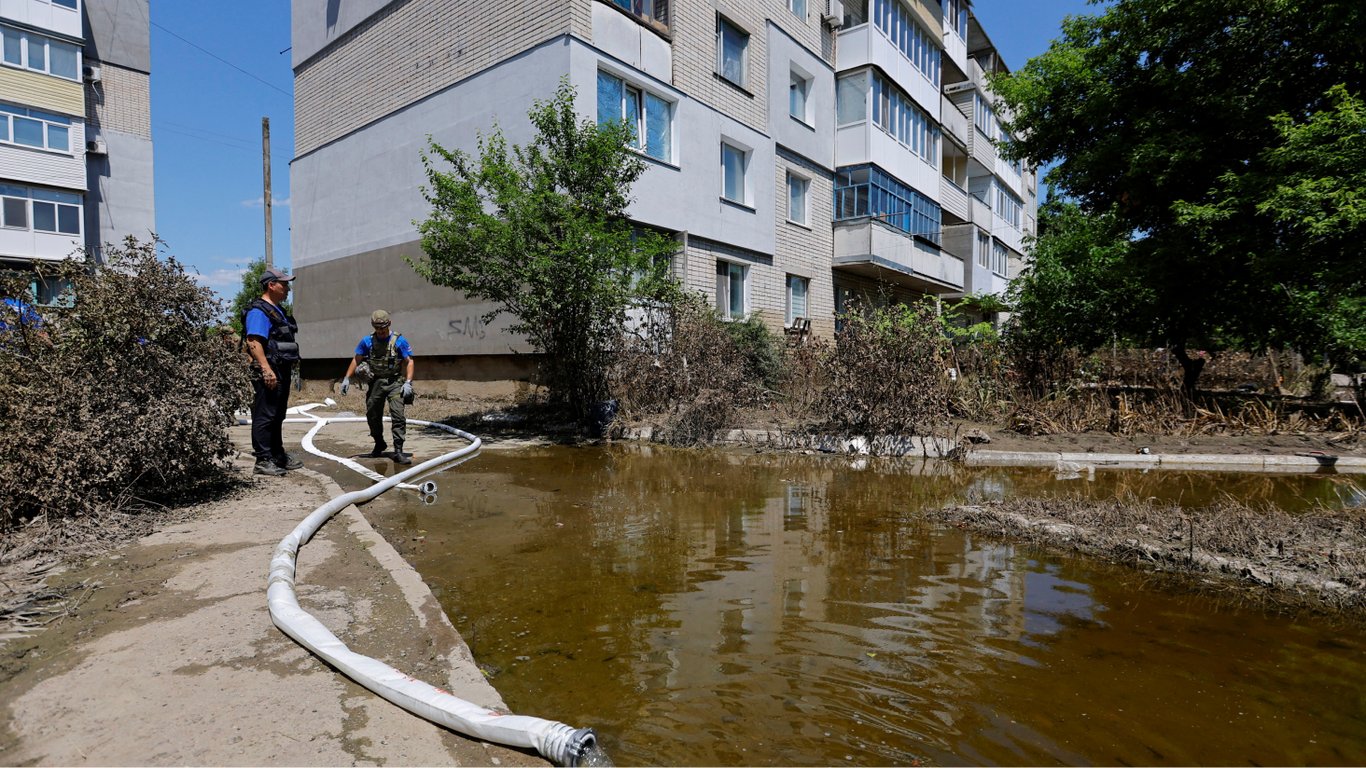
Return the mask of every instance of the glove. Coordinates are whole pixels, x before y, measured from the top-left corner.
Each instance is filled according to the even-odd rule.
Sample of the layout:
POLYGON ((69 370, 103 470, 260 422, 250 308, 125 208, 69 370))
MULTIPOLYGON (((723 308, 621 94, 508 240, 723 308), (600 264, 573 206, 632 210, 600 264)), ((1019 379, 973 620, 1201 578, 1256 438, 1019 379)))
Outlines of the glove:
POLYGON ((413 397, 414 393, 413 386, 411 381, 405 381, 402 387, 401 395, 404 399, 410 401, 413 397))
POLYGON ((350 383, 349 377, 344 377, 341 383, 340 391, 342 395, 347 395, 349 391, 350 383))

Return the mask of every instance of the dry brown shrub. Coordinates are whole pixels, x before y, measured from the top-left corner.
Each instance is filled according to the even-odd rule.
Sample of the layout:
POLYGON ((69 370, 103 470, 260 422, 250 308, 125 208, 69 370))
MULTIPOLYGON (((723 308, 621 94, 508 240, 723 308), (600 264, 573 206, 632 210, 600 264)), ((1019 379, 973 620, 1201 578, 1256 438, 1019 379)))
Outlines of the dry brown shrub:
POLYGON ((629 420, 663 416, 662 435, 666 441, 682 444, 709 440, 716 430, 737 425, 740 409, 767 406, 775 394, 763 382, 775 373, 764 370, 777 355, 759 347, 766 342, 750 327, 739 333, 730 329, 700 297, 685 296, 642 312, 634 333, 625 338, 611 371, 611 388, 621 402, 621 415, 629 420))
MULTIPOLYGON (((5 501, 0 523, 4 528, 35 518, 64 519, 125 509, 141 501, 182 499, 226 478, 224 459, 233 449, 226 430, 230 415, 245 404, 249 390, 241 354, 213 329, 221 306, 173 258, 159 259, 155 242, 141 243, 131 239, 123 247, 106 248, 107 265, 93 271, 76 259, 61 263, 56 270, 75 287, 75 306, 43 309, 46 336, 6 334, 0 344, 0 495, 5 501)), ((2 289, 6 295, 23 295, 27 279, 13 276, 2 289)))

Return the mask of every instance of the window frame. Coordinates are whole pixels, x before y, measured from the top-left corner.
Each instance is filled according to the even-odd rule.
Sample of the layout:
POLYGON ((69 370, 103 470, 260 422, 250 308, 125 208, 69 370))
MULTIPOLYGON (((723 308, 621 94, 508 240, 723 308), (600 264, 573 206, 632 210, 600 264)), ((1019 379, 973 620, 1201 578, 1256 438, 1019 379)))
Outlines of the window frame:
POLYGON ((813 127, 813 111, 811 103, 811 92, 814 79, 795 67, 790 67, 790 76, 788 106, 789 116, 808 127, 813 127), (800 115, 794 112, 793 93, 800 93, 801 103, 800 115))
POLYGON ((742 89, 747 87, 749 63, 749 45, 751 37, 747 31, 718 12, 716 18, 716 59, 715 64, 716 74, 722 79, 742 89), (739 38, 739 57, 736 63, 738 70, 737 78, 732 78, 727 74, 726 29, 732 30, 739 38))
POLYGON ((793 274, 787 274, 785 284, 786 304, 785 327, 792 327, 795 321, 799 317, 810 320, 810 278, 793 274), (802 310, 800 314, 796 313, 793 288, 794 284, 800 284, 802 288, 802 310))
POLYGON ((0 38, 4 38, 0 45, 0 66, 4 66, 48 75, 72 82, 83 82, 83 52, 80 45, 46 35, 6 25, 0 25, 0 38), (74 67, 70 75, 53 71, 53 45, 68 51, 74 58, 74 67), (19 61, 11 61, 8 52, 10 41, 15 41, 19 61), (33 66, 35 57, 32 49, 36 45, 41 46, 41 65, 33 66))
POLYGON ((79 193, 64 190, 50 189, 13 184, 0 184, 0 228, 15 231, 26 231, 50 235, 64 235, 80 239, 84 234, 84 196, 79 193), (4 214, 8 208, 12 211, 15 200, 22 202, 23 226, 8 223, 10 218, 4 214), (51 217, 51 228, 39 226, 40 205, 45 212, 42 217, 51 217), (74 231, 63 229, 63 220, 69 220, 75 227, 74 231))
POLYGON ((808 4, 807 0, 787 0, 788 9, 797 17, 805 21, 809 18, 808 9, 808 4), (800 5, 800 10, 797 9, 800 5))
POLYGON ((633 129, 634 141, 628 146, 641 154, 664 163, 674 164, 674 125, 675 103, 638 83, 606 70, 599 69, 596 84, 597 121, 599 125, 608 121, 603 114, 603 80, 608 79, 615 81, 620 91, 620 99, 617 105, 616 118, 628 123, 628 129, 633 129), (650 109, 652 101, 663 104, 665 126, 661 144, 662 155, 652 152, 651 131, 653 124, 651 116, 658 114, 650 109), (628 102, 633 102, 634 112, 628 112, 628 102))
POLYGON ((716 310, 723 320, 729 322, 743 321, 747 317, 750 298, 750 265, 739 262, 718 258, 715 273, 718 279, 716 296, 716 310), (738 311, 732 302, 736 289, 737 281, 739 285, 740 303, 738 311), (726 277, 724 299, 724 307, 720 279, 724 269, 726 277))
POLYGON ((721 199, 727 202, 746 207, 751 207, 749 186, 748 182, 751 151, 723 138, 720 143, 721 199), (738 184, 739 200, 728 195, 731 186, 729 176, 731 167, 727 164, 727 153, 729 149, 738 159, 738 184))
POLYGON ((70 118, 26 107, 0 102, 0 125, 4 125, 0 132, 0 144, 52 152, 56 152, 74 156, 75 152, 72 147, 72 129, 75 121, 70 118), (16 128, 18 121, 36 123, 41 134, 41 143, 37 144, 19 140, 16 128), (65 134, 65 146, 54 144, 53 137, 57 134, 65 134))
POLYGON ((786 172, 787 202, 787 222, 806 227, 810 227, 810 178, 789 169, 786 172), (793 216, 793 208, 794 192, 800 188, 801 208, 801 217, 793 216))

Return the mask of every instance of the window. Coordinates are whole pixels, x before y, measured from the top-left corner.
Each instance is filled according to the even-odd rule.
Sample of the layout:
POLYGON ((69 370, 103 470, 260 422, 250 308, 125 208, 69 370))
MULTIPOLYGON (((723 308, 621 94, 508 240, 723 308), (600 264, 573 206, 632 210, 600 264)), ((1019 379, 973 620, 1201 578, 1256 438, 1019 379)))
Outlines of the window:
POLYGON ((786 287, 787 299, 787 305, 785 325, 791 326, 797 318, 809 318, 807 300, 809 284, 808 278, 788 274, 786 287))
POLYGON ((70 131, 72 120, 69 118, 32 109, 4 104, 0 104, 0 141, 45 149, 51 149, 66 152, 70 152, 70 131))
POLYGON ((937 87, 941 84, 941 57, 936 35, 929 32, 919 25, 912 11, 899 0, 871 0, 875 6, 872 14, 877 27, 887 38, 910 61, 911 65, 937 87))
POLYGON ((599 124, 616 121, 625 121, 631 136, 628 140, 631 146, 654 158, 668 162, 672 160, 672 104, 661 97, 632 85, 613 75, 599 71, 598 76, 597 104, 599 124))
POLYGON ((30 283, 30 291, 34 298, 34 303, 40 306, 69 308, 75 305, 74 286, 70 280, 58 277, 38 277, 30 283))
POLYGON ((803 225, 808 224, 808 200, 809 180, 788 171, 787 176, 788 200, 788 220, 803 225))
POLYGON ((656 22, 662 25, 668 25, 668 0, 607 0, 612 4, 644 20, 656 22))
POLYGON ((977 229, 976 236, 976 261, 979 266, 983 268, 990 269, 992 256, 991 239, 987 233, 977 229))
POLYGON ((25 229, 41 232, 75 235, 81 235, 82 196, 78 193, 8 184, 0 184, 0 224, 6 228, 25 229))
POLYGON ((930 198, 898 180, 875 165, 862 165, 838 169, 835 178, 835 217, 836 221, 860 218, 875 218, 907 233, 925 238, 937 244, 942 240, 942 209, 930 198))
POLYGON ((955 32, 963 41, 967 40, 967 31, 968 13, 966 8, 967 0, 945 0, 944 5, 945 30, 955 32))
POLYGON ((788 0, 788 7, 796 16, 804 20, 807 18, 807 5, 806 0, 788 0))
POLYGON ((998 123, 994 112, 988 100, 979 92, 974 92, 974 121, 976 128, 991 139, 996 139, 999 135, 998 123))
POLYGON ((867 70, 850 75, 843 76, 837 80, 837 123, 842 126, 861 122, 867 120, 868 75, 867 70))
POLYGON ((740 87, 745 87, 746 60, 749 35, 741 30, 721 16, 717 14, 717 48, 718 52, 717 71, 723 78, 740 87))
POLYGON ((997 185, 996 189, 997 195, 997 202, 996 211, 1013 227, 1019 230, 1020 226, 1022 203, 1017 197, 1003 186, 997 185))
POLYGON ((63 7, 74 10, 78 8, 78 0, 51 0, 52 5, 63 7))
POLYGON ((940 144, 941 130, 937 122, 907 96, 892 82, 878 73, 872 73, 873 95, 873 119, 876 124, 923 160, 938 168, 941 160, 940 144))
POLYGON ((746 171, 747 153, 729 144, 722 142, 721 147, 722 191, 722 198, 740 204, 747 204, 746 183, 746 171))
POLYGON ((716 310, 724 319, 741 320, 745 315, 746 298, 749 268, 744 265, 718 260, 716 271, 716 310))
POLYGON ((992 271, 996 274, 1004 277, 1007 273, 1008 265, 1008 250, 1004 244, 999 241, 993 239, 992 271))
POLYGON ((32 32, 0 26, 0 37, 3 37, 2 54, 4 63, 50 74, 70 80, 79 80, 80 70, 80 58, 78 46, 60 41, 32 32))
POLYGON ((790 116, 808 125, 812 122, 809 117, 808 102, 811 80, 805 77, 799 71, 794 70, 790 72, 789 107, 790 116))

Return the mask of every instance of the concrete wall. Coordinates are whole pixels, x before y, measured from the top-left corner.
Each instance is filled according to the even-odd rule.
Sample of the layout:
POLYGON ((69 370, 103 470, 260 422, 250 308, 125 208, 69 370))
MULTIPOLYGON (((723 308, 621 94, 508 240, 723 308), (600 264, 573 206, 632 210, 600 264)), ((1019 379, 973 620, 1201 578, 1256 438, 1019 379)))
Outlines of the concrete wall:
POLYGON ((84 0, 85 63, 108 62, 144 73, 151 73, 149 0, 84 0))
POLYGON ((156 230, 153 179, 153 145, 150 139, 118 131, 105 131, 102 135, 109 151, 106 156, 88 156, 87 169, 88 190, 85 202, 85 238, 90 247, 98 248, 107 243, 119 244, 128 234, 147 241, 156 230))

